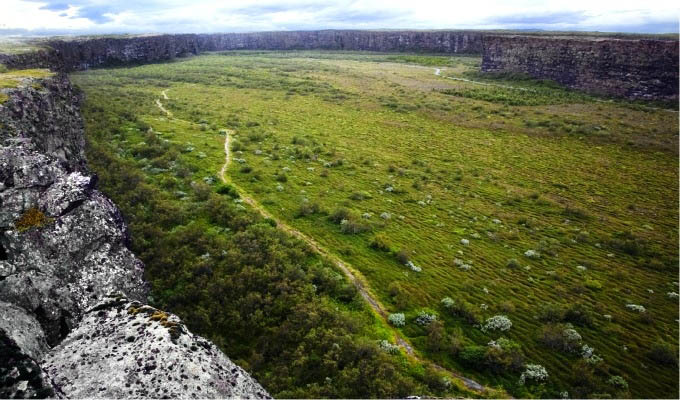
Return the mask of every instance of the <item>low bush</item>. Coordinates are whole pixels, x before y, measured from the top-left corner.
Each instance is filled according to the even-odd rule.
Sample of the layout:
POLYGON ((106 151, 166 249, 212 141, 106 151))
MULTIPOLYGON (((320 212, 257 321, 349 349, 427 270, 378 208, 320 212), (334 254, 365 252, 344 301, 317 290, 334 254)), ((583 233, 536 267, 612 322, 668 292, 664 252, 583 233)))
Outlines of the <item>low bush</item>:
POLYGON ((677 351, 671 345, 663 341, 659 341, 654 343, 650 350, 647 352, 647 356, 651 359, 658 364, 663 365, 670 366, 674 366, 678 364, 677 351))
POLYGON ((370 247, 376 250, 387 252, 391 251, 391 246, 389 241, 385 235, 381 233, 377 233, 372 238, 370 243, 370 247))

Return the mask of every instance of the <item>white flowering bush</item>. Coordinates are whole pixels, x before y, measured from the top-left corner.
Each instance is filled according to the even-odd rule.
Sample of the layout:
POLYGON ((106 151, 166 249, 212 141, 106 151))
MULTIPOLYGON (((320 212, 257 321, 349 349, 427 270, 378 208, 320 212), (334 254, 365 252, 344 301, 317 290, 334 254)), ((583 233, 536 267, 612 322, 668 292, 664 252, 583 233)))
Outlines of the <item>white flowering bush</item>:
POLYGON ((635 304, 627 304, 626 307, 627 308, 633 311, 639 312, 642 313, 646 312, 646 310, 644 306, 635 304))
POLYGON ((445 308, 450 309, 454 307, 455 303, 455 302, 452 298, 448 297, 446 297, 441 300, 441 303, 445 308))
POLYGON ((416 272, 421 272, 422 270, 422 268, 416 265, 411 261, 407 261, 406 265, 413 271, 416 272))
POLYGON ((678 293, 674 292, 667 292, 667 296, 672 299, 678 299, 679 297, 678 293))
POLYGON ((570 342, 579 342, 582 340, 582 336, 574 329, 572 328, 568 328, 563 331, 563 334, 566 340, 570 342))
POLYGON ((384 212, 380 214, 380 217, 383 219, 387 220, 391 218, 391 214, 387 212, 384 212))
POLYGON ((455 265, 460 269, 464 271, 468 271, 472 269, 472 267, 469 263, 465 263, 463 260, 456 258, 454 260, 454 265, 455 265))
POLYGON ((527 380, 529 380, 537 383, 542 382, 547 380, 549 376, 547 371, 542 365, 536 364, 527 364, 525 371, 521 375, 519 381, 519 385, 524 385, 527 380))
POLYGON ((603 361, 602 357, 594 353, 594 348, 585 344, 584 344, 581 350, 581 354, 583 358, 588 363, 592 365, 596 364, 602 361, 603 361))
POLYGON ((383 340, 379 342, 379 345, 380 349, 390 354, 399 354, 399 347, 400 346, 389 343, 387 340, 383 340))
POLYGON ((436 315, 432 313, 428 313, 425 311, 420 311, 417 316, 415 320, 415 323, 422 326, 426 326, 433 322, 437 319, 437 315, 436 315))
POLYGON ((505 331, 509 330, 512 326, 512 322, 507 316, 501 315, 497 315, 487 319, 482 329, 484 332, 497 330, 501 331, 505 331))
POLYGON ((388 322, 394 326, 396 327, 400 327, 404 326, 406 322, 404 313, 393 313, 388 316, 388 322))
POLYGON ((539 258, 540 256, 538 252, 534 250, 530 249, 526 251, 525 250, 524 256, 528 258, 539 258))
POLYGON ((469 240, 464 238, 462 239, 461 239, 460 243, 465 246, 469 245, 469 240))

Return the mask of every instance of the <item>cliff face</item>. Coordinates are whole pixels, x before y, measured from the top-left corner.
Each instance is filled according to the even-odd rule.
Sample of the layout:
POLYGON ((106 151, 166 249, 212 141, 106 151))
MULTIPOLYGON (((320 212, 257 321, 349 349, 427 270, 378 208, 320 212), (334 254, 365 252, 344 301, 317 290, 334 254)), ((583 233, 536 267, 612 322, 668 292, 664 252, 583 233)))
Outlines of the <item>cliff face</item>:
POLYGON ((371 31, 349 30, 324 30, 319 31, 269 32, 199 35, 198 39, 201 51, 212 51, 246 49, 253 50, 309 50, 313 49, 336 50, 350 50, 392 52, 462 53, 473 54, 480 54, 482 49, 482 33, 471 31, 371 31))
POLYGON ((0 62, 12 69, 31 68, 49 68, 62 71, 82 70, 93 67, 138 64, 160 61, 207 51, 239 50, 295 50, 310 49, 419 52, 442 53, 459 53, 480 54, 482 50, 482 33, 469 31, 328 31, 269 32, 245 33, 164 35, 131 37, 127 38, 105 38, 62 40, 55 40, 47 42, 49 49, 15 55, 0 55, 0 62))
POLYGON ((627 40, 605 39, 549 38, 518 36, 485 36, 483 46, 483 59, 481 70, 485 72, 522 73, 536 78, 553 80, 569 87, 584 90, 589 92, 633 99, 650 99, 673 100, 678 98, 678 42, 662 40, 627 40))
POLYGON ((143 279, 143 264, 125 247, 128 239, 125 223, 117 207, 96 188, 97 178, 87 170, 83 153, 83 128, 78 106, 79 98, 64 75, 46 79, 25 79, 17 89, 1 89, 8 99, 0 105, 0 397, 117 397, 130 395, 125 390, 133 379, 134 396, 157 397, 168 395, 175 397, 268 397, 264 390, 210 343, 191 334, 176 316, 145 306, 147 286, 143 279), (182 385, 164 383, 175 365, 185 365, 191 373, 182 385), (146 330, 135 335, 134 351, 114 351, 132 346, 129 333, 143 322, 146 330), (152 321, 134 321, 132 307, 145 310, 152 321), (172 392, 162 392, 163 387, 172 387, 172 392), (122 368, 110 368, 114 363, 122 368), (145 369, 142 365, 156 365, 145 369))

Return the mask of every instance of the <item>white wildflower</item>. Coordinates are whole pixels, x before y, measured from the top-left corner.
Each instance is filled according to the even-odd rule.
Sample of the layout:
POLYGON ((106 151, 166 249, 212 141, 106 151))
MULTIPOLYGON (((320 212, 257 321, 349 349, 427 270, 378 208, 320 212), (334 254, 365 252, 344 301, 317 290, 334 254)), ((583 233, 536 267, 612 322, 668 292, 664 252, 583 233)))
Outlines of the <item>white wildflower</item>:
POLYGON ((469 244, 469 240, 464 238, 462 239, 461 239, 460 243, 465 246, 468 246, 469 244))
POLYGON ((581 265, 577 265, 576 268, 579 272, 584 272, 588 269, 586 267, 581 265))
POLYGON ((391 218, 391 214, 387 212, 384 212, 380 214, 380 217, 383 219, 387 220, 391 218))
POLYGON ((667 296, 672 299, 678 299, 679 296, 678 293, 674 292, 667 292, 667 296))

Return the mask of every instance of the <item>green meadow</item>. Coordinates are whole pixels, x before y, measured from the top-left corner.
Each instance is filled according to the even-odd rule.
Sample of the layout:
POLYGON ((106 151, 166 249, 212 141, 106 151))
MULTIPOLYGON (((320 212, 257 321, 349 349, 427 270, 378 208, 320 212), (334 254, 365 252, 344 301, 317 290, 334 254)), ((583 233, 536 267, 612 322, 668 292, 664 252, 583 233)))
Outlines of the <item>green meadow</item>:
MULTIPOLYGON (((480 58, 337 52, 224 52, 140 67, 91 70, 70 76, 86 95, 84 110, 92 168, 100 175, 102 188, 122 209, 133 233, 132 246, 146 264, 154 299, 215 341, 276 396, 293 397, 380 397, 422 394, 471 396, 456 382, 376 342, 394 340, 392 329, 397 329, 423 358, 517 397, 677 397, 678 387, 678 109, 591 96, 520 76, 485 76, 478 73, 480 58), (245 346, 259 336, 275 341, 289 321, 262 318, 250 338, 246 323, 241 341, 227 338, 229 324, 246 317, 237 310, 220 312, 224 304, 203 280, 236 281, 227 250, 217 269, 209 258, 228 245, 240 251, 236 263, 250 273, 258 273, 258 262, 247 258, 262 249, 237 235, 250 224, 262 226, 257 238, 291 241, 239 199, 251 196, 272 215, 308 236, 360 273, 370 290, 392 315, 404 314, 404 324, 390 327, 372 313, 347 282, 335 283, 309 303, 343 314, 344 340, 378 349, 374 365, 389 365, 400 380, 381 392, 341 392, 338 381, 359 387, 355 380, 334 378, 362 361, 325 363, 335 347, 317 348, 312 358, 303 345, 286 359, 245 346), (231 132, 231 162, 226 172, 231 185, 220 184, 226 132, 231 132), (327 376, 293 377, 296 366, 313 370, 327 365, 327 376), (211 240, 173 237, 189 227, 211 234, 211 240), (152 247, 162 246, 186 251, 170 261, 152 247), (157 99, 171 116, 157 106, 157 99)), ((309 273, 298 278, 322 288, 314 268, 343 280, 339 271, 294 240, 296 251, 282 258, 309 273)), ((280 295, 265 286, 249 288, 248 294, 276 305, 280 295)), ((295 343, 312 343, 322 335, 311 326, 314 336, 295 343)), ((329 332, 340 329, 335 321, 326 325, 329 332)))

